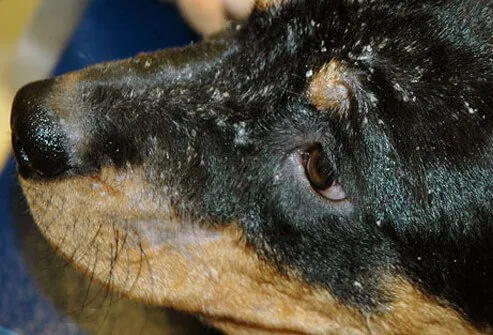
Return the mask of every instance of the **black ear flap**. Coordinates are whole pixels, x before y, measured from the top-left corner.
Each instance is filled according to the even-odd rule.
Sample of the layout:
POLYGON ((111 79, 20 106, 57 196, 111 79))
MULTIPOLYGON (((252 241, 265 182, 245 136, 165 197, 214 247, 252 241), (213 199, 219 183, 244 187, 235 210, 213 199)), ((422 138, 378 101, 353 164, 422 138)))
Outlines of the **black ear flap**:
POLYGON ((307 93, 308 101, 317 109, 325 112, 334 111, 342 117, 347 117, 352 106, 353 96, 351 81, 351 77, 344 65, 340 62, 336 60, 332 60, 326 64, 313 76, 311 81, 308 86, 307 93))

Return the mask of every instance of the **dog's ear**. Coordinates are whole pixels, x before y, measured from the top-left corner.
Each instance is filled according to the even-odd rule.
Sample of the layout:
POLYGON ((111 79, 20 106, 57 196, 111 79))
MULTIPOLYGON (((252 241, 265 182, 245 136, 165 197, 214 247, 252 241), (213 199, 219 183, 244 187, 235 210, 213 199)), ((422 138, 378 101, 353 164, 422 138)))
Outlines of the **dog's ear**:
POLYGON ((323 66, 318 72, 314 74, 310 71, 306 74, 309 79, 307 91, 307 97, 312 106, 321 111, 336 111, 342 117, 347 116, 352 106, 352 102, 356 87, 356 79, 347 68, 344 64, 336 60, 333 60, 323 66))

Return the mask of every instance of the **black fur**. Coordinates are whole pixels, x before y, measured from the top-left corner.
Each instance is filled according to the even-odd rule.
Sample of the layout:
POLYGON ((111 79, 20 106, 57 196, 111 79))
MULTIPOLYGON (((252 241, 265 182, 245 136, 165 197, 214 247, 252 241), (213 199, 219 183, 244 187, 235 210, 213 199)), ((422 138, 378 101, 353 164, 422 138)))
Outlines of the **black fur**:
POLYGON ((76 106, 70 118, 83 136, 84 146, 67 145, 68 167, 64 175, 90 173, 109 163, 124 169, 127 163, 144 166, 157 190, 167 184, 172 200, 182 215, 191 216, 204 223, 218 225, 237 220, 260 255, 284 271, 294 269, 312 284, 327 287, 344 302, 370 311, 391 298, 382 287, 383 275, 404 275, 428 293, 447 300, 480 327, 493 323, 493 2, 489 0, 372 1, 294 0, 266 12, 257 10, 243 27, 233 27, 222 36, 195 46, 143 56, 117 64, 104 64, 91 68, 77 86, 77 93, 62 97, 67 105, 76 106), (334 58, 346 67, 353 92, 352 106, 347 116, 341 116, 335 111, 318 111, 310 104, 305 93, 312 74, 334 58), (297 157, 309 147, 320 144, 352 202, 346 206, 336 206, 314 192, 304 174, 298 173, 297 157))

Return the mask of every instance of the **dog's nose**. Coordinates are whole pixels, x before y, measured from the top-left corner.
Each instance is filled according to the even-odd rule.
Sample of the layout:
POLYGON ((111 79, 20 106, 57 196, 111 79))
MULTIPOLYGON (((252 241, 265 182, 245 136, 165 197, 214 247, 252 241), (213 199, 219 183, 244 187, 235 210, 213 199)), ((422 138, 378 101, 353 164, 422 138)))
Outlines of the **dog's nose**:
POLYGON ((48 102, 49 92, 52 85, 52 80, 45 80, 33 83, 23 87, 16 95, 13 102, 11 118, 12 140, 14 152, 18 165, 18 170, 21 176, 25 178, 52 178, 60 175, 69 168, 69 158, 66 149, 66 135, 64 135, 58 118, 48 102))

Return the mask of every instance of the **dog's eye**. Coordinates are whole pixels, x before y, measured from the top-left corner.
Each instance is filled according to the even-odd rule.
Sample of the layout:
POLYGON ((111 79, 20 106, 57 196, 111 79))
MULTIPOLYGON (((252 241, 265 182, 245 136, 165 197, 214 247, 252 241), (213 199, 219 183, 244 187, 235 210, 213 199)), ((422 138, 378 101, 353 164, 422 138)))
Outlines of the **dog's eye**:
POLYGON ((328 158, 323 151, 318 147, 316 147, 304 154, 304 162, 306 175, 315 191, 330 201, 344 201, 347 197, 341 186, 336 180, 333 169, 328 158))

